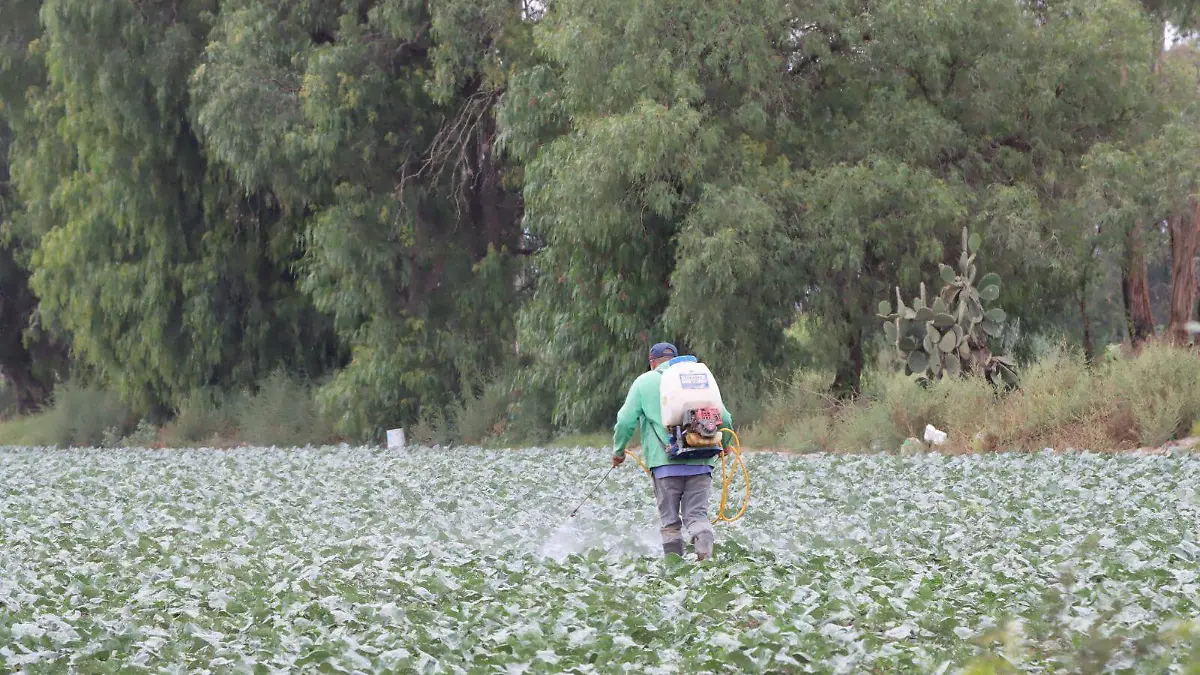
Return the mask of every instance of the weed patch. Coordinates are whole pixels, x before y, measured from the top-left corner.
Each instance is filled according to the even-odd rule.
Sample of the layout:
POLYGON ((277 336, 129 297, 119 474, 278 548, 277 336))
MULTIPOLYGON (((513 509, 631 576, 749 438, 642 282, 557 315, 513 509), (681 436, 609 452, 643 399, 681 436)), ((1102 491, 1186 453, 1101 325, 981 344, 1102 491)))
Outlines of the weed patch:
POLYGON ((771 398, 770 411, 745 433, 751 447, 779 447, 803 451, 865 451, 894 450, 908 437, 921 438, 927 423, 949 433, 948 451, 1030 450, 1075 448, 1112 451, 1159 445, 1190 435, 1200 419, 1200 354, 1186 349, 1151 344, 1135 356, 1089 367, 1081 356, 1062 350, 1050 353, 1024 370, 1020 389, 1002 393, 980 379, 945 379, 922 386, 916 379, 896 373, 874 379, 872 387, 854 402, 836 402, 813 395, 818 378, 801 376, 797 382, 810 381, 810 386, 795 386, 771 398))

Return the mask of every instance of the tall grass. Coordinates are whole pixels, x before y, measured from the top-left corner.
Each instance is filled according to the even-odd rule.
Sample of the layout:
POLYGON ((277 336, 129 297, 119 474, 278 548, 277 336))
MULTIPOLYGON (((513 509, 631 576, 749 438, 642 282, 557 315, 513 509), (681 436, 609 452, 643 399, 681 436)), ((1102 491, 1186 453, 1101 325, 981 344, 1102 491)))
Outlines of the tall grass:
POLYGON ((301 378, 277 371, 253 389, 232 394, 213 391, 195 392, 180 405, 174 417, 162 430, 159 441, 170 448, 200 445, 265 445, 286 447, 329 444, 338 440, 333 419, 317 403, 313 384, 301 378))
MULTIPOLYGON (((1151 344, 1135 356, 1113 359, 1091 367, 1076 353, 1061 348, 1048 351, 1023 370, 1020 389, 1002 394, 980 379, 943 380, 924 387, 902 374, 872 374, 860 399, 846 404, 827 395, 832 373, 802 371, 782 387, 761 396, 731 390, 727 399, 747 448, 843 452, 894 451, 909 437, 920 438, 927 423, 947 432, 949 451, 1031 450, 1076 448, 1104 451, 1161 445, 1200 430, 1200 352, 1151 344)), ((332 420, 320 410, 311 383, 277 372, 253 390, 231 395, 200 391, 181 404, 173 420, 159 431, 140 421, 111 391, 69 383, 56 389, 51 406, 38 415, 0 422, 0 445, 99 446, 125 444, 179 446, 204 445, 316 445, 338 441, 332 420)), ((586 436, 556 440, 547 422, 553 398, 543 391, 526 395, 501 381, 485 387, 479 396, 445 411, 433 411, 408 430, 411 441, 428 444, 480 444, 516 447, 547 443, 608 445, 608 429, 586 436)))
POLYGON ((333 420, 318 407, 311 383, 278 371, 264 381, 255 392, 245 394, 237 401, 233 417, 237 424, 237 440, 253 445, 297 446, 326 444, 336 440, 333 420))
POLYGON ((792 386, 768 399, 768 412, 745 433, 749 446, 782 448, 800 451, 865 451, 894 450, 908 437, 920 438, 927 423, 949 433, 949 448, 965 451, 1060 449, 1069 447, 1102 451, 1161 445, 1187 435, 1200 418, 1200 354, 1188 349, 1149 345, 1136 356, 1089 367, 1080 355, 1062 349, 1050 352, 1023 371, 1020 389, 1002 394, 980 379, 941 380, 922 388, 915 379, 898 374, 879 377, 857 402, 835 403, 821 394, 826 377, 811 374, 798 376, 792 386))
POLYGON ((749 447, 784 447, 800 451, 816 451, 828 443, 829 423, 837 408, 837 402, 827 393, 833 378, 833 373, 801 371, 782 389, 757 397, 750 406, 758 415, 749 419, 742 411, 743 400, 734 395, 722 396, 734 415, 735 425, 743 429, 740 440, 749 447))
POLYGON ((326 444, 338 441, 331 419, 318 408, 311 383, 277 372, 253 390, 234 394, 196 392, 181 405, 171 420, 161 430, 138 418, 115 393, 100 388, 67 383, 57 388, 50 406, 42 413, 0 423, 0 445, 36 445, 66 447, 95 446, 183 447, 201 445, 271 445, 285 447, 326 444))
POLYGON ((516 385, 512 377, 501 377, 488 383, 478 395, 445 409, 428 409, 409 430, 408 437, 415 443, 427 445, 485 445, 493 447, 508 446, 528 446, 550 442, 555 436, 555 430, 550 422, 553 403, 552 391, 524 392, 516 385))
POLYGON ((52 402, 48 410, 39 417, 39 440, 46 445, 62 447, 87 446, 99 447, 115 438, 120 439, 137 428, 138 419, 116 393, 94 386, 65 383, 55 389, 52 402))
POLYGON ((200 444, 219 444, 237 437, 238 416, 236 412, 242 399, 242 396, 231 396, 220 392, 200 391, 192 394, 179 407, 174 418, 163 430, 162 435, 164 444, 174 447, 190 446, 200 444))

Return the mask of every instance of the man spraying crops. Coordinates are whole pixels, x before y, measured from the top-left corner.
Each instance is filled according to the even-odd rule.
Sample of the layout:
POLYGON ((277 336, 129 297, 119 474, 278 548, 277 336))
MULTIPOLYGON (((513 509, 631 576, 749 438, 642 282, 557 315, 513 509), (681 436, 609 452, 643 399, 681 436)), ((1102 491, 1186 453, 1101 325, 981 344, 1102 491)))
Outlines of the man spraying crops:
POLYGON ((720 429, 731 427, 732 419, 724 405, 712 373, 692 356, 678 356, 676 348, 668 343, 658 343, 649 352, 650 369, 635 380, 618 415, 614 430, 614 468, 624 463, 626 447, 640 424, 645 464, 651 473, 659 517, 664 554, 684 555, 684 544, 681 526, 686 526, 699 560, 712 556, 714 533, 708 515, 713 465, 717 456, 726 450, 726 440, 720 429))

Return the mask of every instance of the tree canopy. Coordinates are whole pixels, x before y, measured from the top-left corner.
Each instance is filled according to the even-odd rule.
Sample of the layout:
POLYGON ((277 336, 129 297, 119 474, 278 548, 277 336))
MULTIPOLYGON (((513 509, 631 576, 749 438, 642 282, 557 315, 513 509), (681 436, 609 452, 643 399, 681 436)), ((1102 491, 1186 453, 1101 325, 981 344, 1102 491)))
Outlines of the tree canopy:
POLYGON ((947 0, 701 2, 694 0, 280 2, 5 0, 0 38, 0 354, 0 371, 32 409, 65 377, 89 378, 115 389, 145 414, 166 415, 196 390, 248 388, 279 368, 318 380, 323 401, 349 436, 376 438, 383 428, 450 411, 493 385, 551 401, 547 422, 564 429, 606 425, 652 342, 671 339, 711 364, 733 388, 767 388, 805 363, 830 370, 837 395, 854 396, 883 345, 876 305, 937 276, 939 264, 957 259, 964 226, 984 237, 984 271, 1001 274, 1011 342, 1064 333, 1085 349, 1156 334, 1187 342, 1196 304, 1200 203, 1196 199, 1198 53, 1186 42, 1163 52, 1163 25, 1190 30, 1197 10, 1192 2, 947 0))

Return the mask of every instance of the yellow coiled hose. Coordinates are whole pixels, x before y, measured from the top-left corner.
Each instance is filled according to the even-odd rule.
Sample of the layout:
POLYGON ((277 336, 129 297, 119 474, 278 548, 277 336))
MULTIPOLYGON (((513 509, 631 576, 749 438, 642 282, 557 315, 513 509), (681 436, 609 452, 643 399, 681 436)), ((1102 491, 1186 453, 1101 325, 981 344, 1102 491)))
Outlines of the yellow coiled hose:
MULTIPOLYGON (((732 441, 727 452, 721 453, 721 495, 716 517, 712 519, 712 523, 730 523, 738 520, 744 516, 750 500, 751 486, 749 474, 742 456, 739 438, 734 430, 722 427, 721 432, 727 432, 731 435, 732 441), (744 494, 739 508, 734 515, 727 515, 730 505, 729 499, 732 486, 739 469, 744 481, 744 494), (734 461, 728 461, 731 452, 734 461)), ((652 474, 639 455, 631 451, 625 452, 634 458, 645 473, 652 478, 652 474)))

